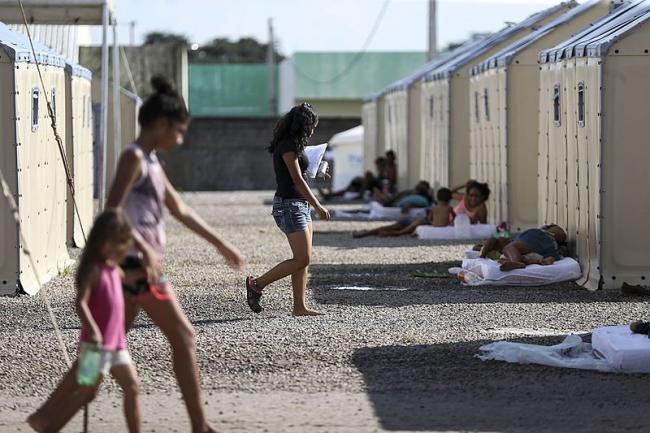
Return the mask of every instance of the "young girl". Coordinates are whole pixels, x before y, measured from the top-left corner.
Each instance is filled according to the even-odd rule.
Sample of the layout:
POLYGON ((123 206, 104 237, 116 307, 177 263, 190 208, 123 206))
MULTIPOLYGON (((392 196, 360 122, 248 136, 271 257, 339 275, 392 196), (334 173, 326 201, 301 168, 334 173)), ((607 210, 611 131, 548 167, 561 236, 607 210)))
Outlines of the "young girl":
POLYGON ((28 418, 29 425, 38 432, 57 432, 76 414, 78 410, 93 399, 104 376, 110 373, 121 387, 124 394, 124 410, 129 432, 140 432, 141 427, 137 375, 126 347, 122 282, 123 274, 118 264, 131 246, 131 228, 125 214, 117 209, 109 209, 99 215, 90 233, 77 271, 76 284, 78 291, 76 305, 81 324, 81 351, 91 345, 101 345, 100 375, 95 386, 80 386, 76 377, 79 360, 75 362, 60 384, 43 406, 28 418))
POLYGON ((311 258, 313 228, 312 225, 310 203, 315 208, 321 219, 330 220, 329 211, 323 207, 311 191, 305 180, 305 173, 309 162, 304 152, 304 148, 318 123, 318 118, 311 105, 304 103, 292 108, 276 125, 273 138, 268 150, 272 155, 277 184, 272 213, 279 228, 286 235, 293 254, 293 258, 282 262, 260 277, 249 276, 246 280, 247 302, 252 311, 259 314, 263 309, 259 302, 262 295, 262 290, 270 284, 291 274, 294 301, 293 316, 317 315, 321 313, 306 307, 306 288, 308 277, 308 268, 311 258))
POLYGON ((140 308, 144 310, 165 335, 171 346, 174 371, 191 421, 193 433, 204 433, 217 431, 207 421, 202 405, 194 331, 183 311, 172 288, 158 283, 160 279, 160 269, 165 247, 163 210, 166 206, 171 215, 214 246, 233 269, 244 269, 245 260, 238 250, 221 238, 190 208, 186 205, 167 178, 156 156, 156 151, 168 151, 181 144, 191 118, 183 99, 168 81, 161 77, 154 77, 151 82, 155 92, 143 103, 138 115, 141 132, 135 143, 128 146, 121 155, 107 202, 107 206, 124 208, 133 226, 132 234, 137 248, 130 251, 122 266, 126 273, 145 272, 147 276, 133 284, 125 285, 127 328, 132 324, 140 308), (161 286, 165 287, 164 291, 152 289, 161 286))
POLYGON ((489 197, 490 193, 489 186, 485 183, 481 183, 474 180, 469 180, 466 184, 458 187, 452 190, 452 197, 460 203, 453 209, 456 215, 463 213, 468 216, 472 224, 487 224, 487 208, 485 204, 489 197), (460 189, 465 189, 465 194, 459 193, 460 189))

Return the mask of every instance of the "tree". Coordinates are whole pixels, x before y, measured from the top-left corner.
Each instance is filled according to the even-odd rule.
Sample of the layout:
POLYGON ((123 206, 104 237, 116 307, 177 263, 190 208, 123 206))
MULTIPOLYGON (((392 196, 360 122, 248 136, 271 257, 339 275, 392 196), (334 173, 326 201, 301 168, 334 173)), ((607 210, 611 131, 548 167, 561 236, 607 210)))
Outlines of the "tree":
POLYGON ((178 45, 189 46, 190 45, 187 37, 184 35, 177 34, 165 32, 150 32, 145 35, 144 45, 151 45, 161 43, 169 43, 178 45))
MULTIPOLYGON (((232 41, 226 38, 217 38, 202 46, 198 49, 190 52, 190 61, 196 63, 265 63, 268 44, 263 44, 252 38, 248 37, 242 38, 237 41, 232 41)), ((276 61, 281 61, 284 57, 275 50, 276 61)))

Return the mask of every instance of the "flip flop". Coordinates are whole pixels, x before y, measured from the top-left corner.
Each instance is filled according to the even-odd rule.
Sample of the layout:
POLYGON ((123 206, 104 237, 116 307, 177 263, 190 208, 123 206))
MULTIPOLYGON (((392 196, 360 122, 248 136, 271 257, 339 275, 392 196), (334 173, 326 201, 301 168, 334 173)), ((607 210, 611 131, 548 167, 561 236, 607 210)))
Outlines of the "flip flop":
POLYGON ((254 288, 255 285, 253 276, 248 276, 246 279, 247 303, 251 310, 255 313, 260 313, 263 311, 263 307, 259 304, 262 294, 254 288))

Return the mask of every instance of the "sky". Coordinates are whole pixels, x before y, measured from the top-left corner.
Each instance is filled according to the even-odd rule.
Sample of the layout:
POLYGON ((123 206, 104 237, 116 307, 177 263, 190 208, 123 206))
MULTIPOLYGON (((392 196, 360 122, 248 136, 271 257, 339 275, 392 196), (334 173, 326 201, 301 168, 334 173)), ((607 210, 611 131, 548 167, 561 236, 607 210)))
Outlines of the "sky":
MULTIPOLYGON (((298 51, 359 51, 368 37, 385 0, 116 0, 121 44, 129 44, 129 23, 135 20, 135 43, 141 43, 145 34, 152 31, 164 31, 185 34, 192 42, 201 44, 217 37, 236 39, 251 36, 263 42, 268 40, 267 20, 272 18, 279 51, 286 55, 298 51)), ((438 47, 444 47, 450 43, 464 40, 473 32, 496 31, 503 27, 505 22, 517 22, 539 10, 555 4, 561 0, 438 0, 438 47)), ((427 43, 428 0, 389 0, 389 5, 369 47, 368 51, 426 51, 427 43)), ((92 33, 92 42, 99 44, 101 35, 97 28, 92 33)))

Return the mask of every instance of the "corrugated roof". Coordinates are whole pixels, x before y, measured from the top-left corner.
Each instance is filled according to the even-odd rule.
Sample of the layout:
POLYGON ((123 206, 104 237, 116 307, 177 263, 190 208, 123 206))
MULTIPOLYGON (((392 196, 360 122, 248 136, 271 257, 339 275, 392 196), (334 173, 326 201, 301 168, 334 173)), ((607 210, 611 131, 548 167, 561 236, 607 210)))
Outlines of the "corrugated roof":
MULTIPOLYGON (((32 52, 28 37, 22 33, 13 31, 6 25, 0 22, 0 45, 10 59, 16 63, 36 63, 32 52)), ((49 65, 64 68, 66 64, 65 58, 48 47, 37 42, 34 42, 34 47, 36 54, 36 60, 41 64, 49 65)))
POLYGON ((546 25, 511 44, 481 63, 472 67, 471 73, 474 75, 489 69, 506 66, 511 62, 514 56, 538 40, 548 35, 561 26, 567 23, 586 12, 602 3, 602 0, 590 0, 573 8, 569 11, 561 15, 546 25))
POLYGON ((629 14, 637 14, 640 10, 647 9, 648 5, 644 5, 645 0, 630 0, 589 26, 579 32, 575 35, 552 48, 541 51, 539 55, 539 62, 542 63, 554 62, 575 56, 575 48, 580 42, 589 40, 591 38, 620 27, 624 23, 629 22, 629 14))
POLYGON ((572 5, 577 5, 576 0, 570 0, 541 11, 534 14, 517 24, 503 29, 494 35, 487 38, 473 50, 470 51, 463 55, 453 59, 427 74, 427 80, 434 80, 446 78, 459 69, 477 57, 483 54, 503 42, 528 28, 535 26, 535 24, 545 19, 563 9, 572 5))
POLYGON ((304 99, 357 100, 366 98, 379 92, 391 83, 425 64, 427 55, 423 52, 373 52, 365 53, 356 61, 357 53, 300 52, 294 54, 292 60, 295 73, 295 99, 304 99))
POLYGON ((410 85, 419 80, 427 74, 435 69, 442 64, 475 48, 483 42, 486 37, 468 41, 460 46, 441 54, 426 64, 407 76, 393 83, 383 90, 374 96, 375 99, 382 96, 390 93, 407 89, 410 85))

